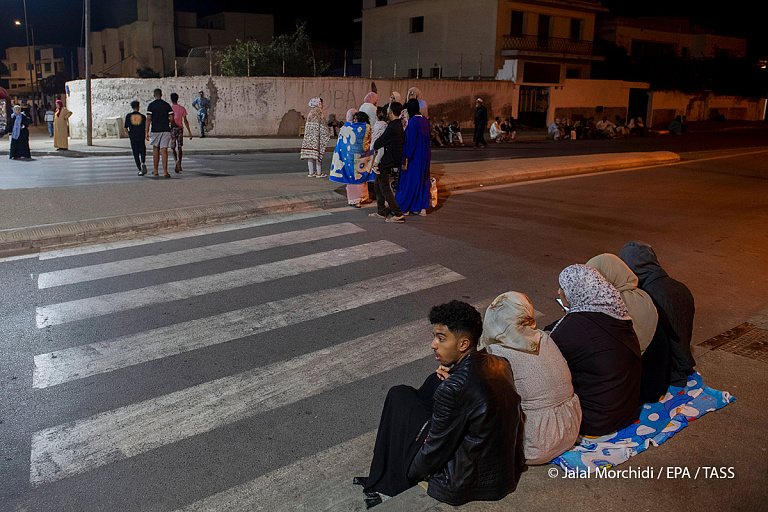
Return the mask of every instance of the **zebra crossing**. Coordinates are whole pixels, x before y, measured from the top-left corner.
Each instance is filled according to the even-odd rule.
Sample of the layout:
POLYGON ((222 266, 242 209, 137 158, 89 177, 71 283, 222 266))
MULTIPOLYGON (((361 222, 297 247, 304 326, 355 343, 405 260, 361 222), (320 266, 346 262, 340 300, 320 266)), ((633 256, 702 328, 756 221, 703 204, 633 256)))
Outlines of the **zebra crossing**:
MULTIPOLYGON (((22 173, 17 166, 3 166, 0 170, 0 189, 93 185, 109 183, 126 183, 135 182, 140 179, 152 179, 152 155, 150 147, 147 157, 148 174, 143 178, 137 177, 137 170, 132 156, 79 158, 75 157, 41 157, 32 162, 26 163, 22 173)), ((193 156, 183 158, 183 173, 177 175, 172 171, 176 163, 169 152, 168 171, 175 177, 198 177, 202 174, 217 174, 193 156)), ((162 162, 158 172, 162 174, 162 162)))
MULTIPOLYGON (((89 413, 58 412, 54 421, 43 420, 29 432, 29 497, 61 505, 62 491, 88 486, 91 478, 107 479, 129 467, 146 483, 164 476, 142 472, 157 457, 175 458, 180 446, 223 447, 225 452, 238 452, 229 439, 233 430, 292 414, 295 408, 309 408, 315 403, 351 402, 321 427, 345 433, 350 424, 362 424, 330 443, 321 436, 306 441, 318 449, 303 456, 272 461, 269 452, 234 455, 239 463, 263 468, 199 489, 199 482, 181 483, 171 504, 147 492, 132 510, 362 510, 360 490, 348 484, 352 475, 367 471, 385 386, 378 383, 402 380, 412 366, 429 362, 431 329, 424 317, 431 303, 461 296, 467 277, 437 262, 416 257, 409 248, 374 234, 366 223, 335 212, 321 211, 257 219, 239 224, 41 254, 34 280, 36 303, 30 320, 33 330, 47 339, 32 356, 31 400, 76 395, 85 401, 93 389, 114 388, 116 394, 103 392, 105 403, 86 408, 89 413), (154 368, 162 368, 162 382, 172 381, 166 370, 208 375, 210 369, 193 367, 208 359, 225 360, 233 365, 211 376, 172 385, 153 383, 154 368), (358 386, 377 397, 364 406, 355 406, 358 386), (130 381, 132 399, 124 400, 119 391, 125 380, 130 381), (222 305, 220 297, 231 295, 234 300, 222 305), (135 381, 134 374, 142 375, 147 384, 135 381), (385 319, 373 323, 380 310, 385 319)), ((92 503, 78 499, 79 510, 102 510, 105 506, 101 496, 92 503)), ((280 431, 272 433, 287 448, 296 440, 282 439, 280 431)), ((216 467, 195 469, 215 473, 216 467)))

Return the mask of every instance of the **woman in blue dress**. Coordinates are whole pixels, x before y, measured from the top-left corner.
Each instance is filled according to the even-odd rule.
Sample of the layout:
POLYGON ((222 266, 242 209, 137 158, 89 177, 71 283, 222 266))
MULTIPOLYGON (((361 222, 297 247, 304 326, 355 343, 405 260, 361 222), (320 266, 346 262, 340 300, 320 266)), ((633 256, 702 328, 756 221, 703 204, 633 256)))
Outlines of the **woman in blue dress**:
POLYGON ((430 161, 431 157, 430 138, 430 127, 428 119, 421 115, 419 103, 417 99, 411 99, 406 103, 409 119, 405 134, 403 153, 403 161, 396 193, 396 199, 403 212, 408 212, 413 215, 426 215, 426 210, 430 205, 430 161))

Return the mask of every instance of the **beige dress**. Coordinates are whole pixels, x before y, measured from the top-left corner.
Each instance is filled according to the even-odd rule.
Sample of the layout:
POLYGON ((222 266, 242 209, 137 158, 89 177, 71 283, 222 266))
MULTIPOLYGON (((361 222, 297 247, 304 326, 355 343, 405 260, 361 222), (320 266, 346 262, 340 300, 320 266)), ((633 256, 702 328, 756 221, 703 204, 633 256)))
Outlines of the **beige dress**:
POLYGON ((64 149, 68 149, 68 119, 74 114, 65 107, 59 112, 54 115, 54 147, 64 149))

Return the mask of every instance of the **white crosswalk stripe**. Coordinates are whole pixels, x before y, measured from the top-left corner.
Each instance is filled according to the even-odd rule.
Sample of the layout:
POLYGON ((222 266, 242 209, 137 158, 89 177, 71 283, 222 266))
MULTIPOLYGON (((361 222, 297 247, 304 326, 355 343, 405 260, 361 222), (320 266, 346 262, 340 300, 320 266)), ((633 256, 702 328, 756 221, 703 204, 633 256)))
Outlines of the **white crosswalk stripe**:
POLYGON ((232 271, 105 295, 89 298, 70 301, 37 308, 37 324, 39 328, 121 312, 136 308, 184 299, 301 274, 334 267, 401 252, 406 250, 388 241, 378 241, 351 247, 333 250, 232 271))
MULTIPOLYGON (((209 382, 81 420, 35 432, 32 439, 30 481, 34 484, 54 481, 137 455, 312 396, 343 385, 381 373, 429 355, 428 343, 414 343, 419 339, 429 339, 428 328, 422 320, 373 334, 275 364, 209 382), (387 351, 380 349, 381 339, 388 340, 387 351)), ((391 275, 392 286, 437 285, 461 279, 460 275, 438 265, 391 275)))
MULTIPOLYGON (((313 407, 305 404, 340 401, 345 404, 351 388, 386 379, 431 355, 432 328, 426 320, 407 313, 399 320, 389 313, 402 305, 412 310, 426 293, 451 298, 466 277, 442 265, 410 254, 404 246, 369 234, 361 223, 332 222, 332 215, 345 208, 259 218, 239 223, 39 254, 39 260, 24 259, 12 264, 37 264, 41 272, 29 275, 38 296, 33 306, 36 322, 29 327, 47 340, 33 353, 32 390, 35 399, 56 401, 81 394, 85 404, 92 391, 99 399, 93 409, 53 405, 57 420, 39 421, 29 430, 28 475, 32 508, 67 509, 74 506, 55 489, 76 489, 116 471, 146 479, 143 466, 166 456, 173 465, 193 446, 226 446, 229 433, 248 425, 257 425, 313 407), (387 314, 372 313, 380 327, 354 326, 355 332, 335 342, 332 335, 359 310, 368 317, 373 305, 387 314), (183 301, 170 306, 168 320, 137 328, 130 322, 164 308, 138 309, 196 297, 192 310, 183 301), (212 294, 237 290, 246 298, 249 286, 260 286, 250 303, 243 304, 235 295, 223 302, 212 294), (257 350, 278 344, 282 355, 264 360, 257 350), (241 350, 245 357, 230 367, 219 364, 241 350), (311 279, 294 280, 285 288, 279 280, 311 273, 311 279), (351 271, 341 279, 331 269, 348 266, 351 271), (296 284, 301 291, 288 296, 283 292, 296 284), (111 319, 124 331, 110 334, 111 319), (202 362, 212 355, 218 362, 210 367, 202 362), (184 311, 184 319, 173 320, 176 311, 184 311), (194 267, 198 263, 216 261, 207 267, 194 267), (123 385, 129 394, 118 398, 123 385), (88 294, 93 286, 105 291, 88 294), (124 281, 142 287, 126 288, 124 281)), ((186 495, 184 490, 169 489, 177 496, 161 505, 149 500, 125 510, 178 508, 177 512, 243 510, 278 512, 299 510, 363 512, 362 488, 350 485, 353 475, 366 474, 375 438, 374 423, 329 441, 316 443, 318 452, 267 460, 258 453, 260 469, 244 479, 221 479, 206 492, 186 495)), ((92 510, 112 508, 94 500, 76 508, 92 510)), ((334 420, 342 424, 354 417, 352 410, 334 420)), ((180 489, 193 489, 187 481, 180 489)))
POLYGON ((38 275, 38 285, 40 289, 113 277, 151 270, 155 270, 216 259, 226 256, 230 256, 312 241, 362 232, 362 228, 350 223, 339 224, 242 240, 211 245, 199 248, 177 251, 154 256, 148 256, 102 264, 44 273, 38 275))

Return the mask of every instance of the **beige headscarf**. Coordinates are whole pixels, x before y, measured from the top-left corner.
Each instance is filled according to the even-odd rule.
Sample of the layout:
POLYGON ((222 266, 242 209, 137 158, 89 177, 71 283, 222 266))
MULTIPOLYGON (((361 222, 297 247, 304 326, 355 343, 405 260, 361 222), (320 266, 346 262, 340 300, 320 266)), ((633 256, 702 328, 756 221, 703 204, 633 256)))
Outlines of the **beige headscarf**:
POLYGON ((632 319, 634 329, 639 341, 641 353, 648 347, 654 335, 658 320, 658 313, 651 298, 645 291, 638 289, 638 278, 632 271, 617 255, 605 253, 594 257, 588 261, 587 265, 594 268, 620 292, 621 297, 625 304, 632 319))
POLYGON ((534 317, 534 308, 526 295, 516 292, 506 292, 495 299, 488 308, 485 315, 481 340, 481 348, 494 344, 498 344, 507 348, 527 353, 538 354, 542 332, 536 329, 536 323, 534 317))

